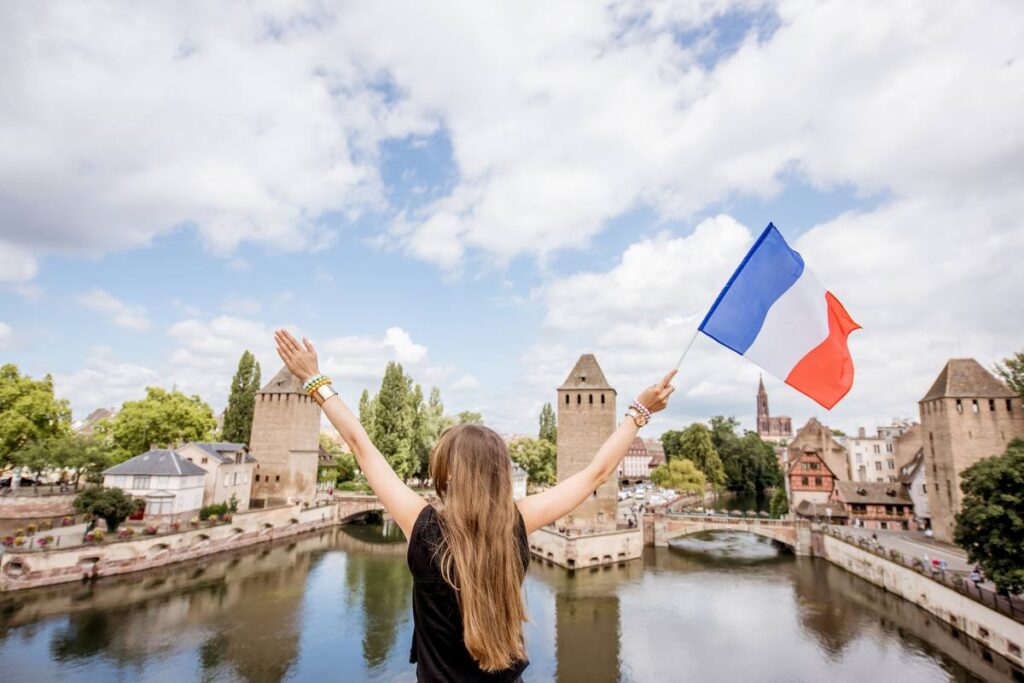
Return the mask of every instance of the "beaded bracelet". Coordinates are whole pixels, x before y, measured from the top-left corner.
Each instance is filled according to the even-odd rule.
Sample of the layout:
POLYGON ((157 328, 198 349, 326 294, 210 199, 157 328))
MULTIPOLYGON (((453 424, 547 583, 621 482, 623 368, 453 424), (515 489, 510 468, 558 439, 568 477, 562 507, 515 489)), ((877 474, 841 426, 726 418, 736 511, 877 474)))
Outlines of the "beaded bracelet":
POLYGON ((322 374, 318 374, 309 378, 303 385, 303 390, 308 392, 313 383, 325 377, 326 376, 322 374))
POLYGON ((331 379, 324 375, 318 375, 309 380, 303 385, 306 392, 311 395, 322 386, 328 385, 332 383, 331 379))
POLYGON ((630 407, 634 408, 645 417, 648 422, 651 419, 652 415, 651 411, 645 406, 635 399, 631 404, 630 407))

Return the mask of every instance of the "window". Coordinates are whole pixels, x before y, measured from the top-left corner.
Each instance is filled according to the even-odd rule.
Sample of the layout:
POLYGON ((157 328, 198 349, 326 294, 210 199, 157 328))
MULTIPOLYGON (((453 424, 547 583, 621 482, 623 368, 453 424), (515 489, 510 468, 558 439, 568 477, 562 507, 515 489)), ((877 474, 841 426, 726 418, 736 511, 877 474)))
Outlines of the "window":
POLYGON ((887 443, 886 446, 886 451, 891 454, 894 450, 893 445, 892 443, 887 443))
POLYGON ((600 401, 603 406, 605 403, 605 396, 606 395, 602 394, 600 396, 600 401))
POLYGON ((570 401, 570 396, 567 394, 566 393, 565 400, 566 405, 569 405, 570 401))
POLYGON ((875 464, 875 469, 878 471, 882 470, 882 463, 879 461, 877 461, 873 464, 875 464))
POLYGON ((995 404, 995 400, 993 399, 989 399, 988 404, 989 402, 989 406, 990 412, 994 412, 996 409, 995 404))
POLYGON ((581 398, 581 394, 577 394, 577 404, 580 405, 582 401, 581 398))
POLYGON ((1006 408, 1008 412, 1012 412, 1012 399, 1006 399, 1006 408))
POLYGON ((203 457, 201 460, 201 464, 206 464, 208 463, 208 459, 207 457, 203 457))
POLYGON ((927 493, 927 487, 926 483, 923 483, 921 486, 921 492, 923 493, 927 493))
POLYGON ((279 482, 280 480, 280 475, 275 475, 275 482, 279 482))
POLYGON ((972 410, 975 414, 979 413, 979 407, 977 399, 972 399, 972 410))
POLYGON ((254 475, 254 480, 255 482, 259 482, 260 480, 260 473, 259 475, 258 473, 254 475))
POLYGON ((224 479, 224 486, 228 486, 230 485, 231 475, 229 474, 225 474, 224 479))
POLYGON ((880 446, 876 444, 876 445, 873 446, 873 449, 875 454, 879 454, 880 452, 880 446))
POLYGON ((861 464, 862 462, 862 458, 861 454, 858 453, 856 456, 856 464, 861 464))
POLYGON ((801 485, 803 486, 807 486, 809 485, 809 481, 808 477, 801 477, 801 485))
POLYGON ((815 477, 815 485, 818 486, 822 486, 823 482, 822 481, 822 477, 818 476, 819 477, 815 477))
POLYGON ((888 465, 888 469, 893 470, 895 469, 895 464, 893 460, 889 460, 887 461, 888 465))
POLYGON ((593 405, 594 401, 593 400, 593 394, 589 394, 588 397, 588 404, 593 405))
POLYGON ((133 477, 132 488, 135 489, 145 489, 149 488, 150 484, 150 476, 146 475, 136 475, 133 477))
POLYGON ((956 399, 956 409, 958 413, 962 413, 963 412, 963 408, 961 399, 956 399))

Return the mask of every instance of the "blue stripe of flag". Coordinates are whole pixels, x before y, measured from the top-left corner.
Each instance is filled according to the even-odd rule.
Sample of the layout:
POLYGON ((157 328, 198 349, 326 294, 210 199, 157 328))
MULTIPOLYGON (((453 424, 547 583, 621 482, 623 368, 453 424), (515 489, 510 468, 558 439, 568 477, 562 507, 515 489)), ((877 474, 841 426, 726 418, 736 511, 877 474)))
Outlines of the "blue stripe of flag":
POLYGON ((773 224, 770 222, 751 248, 722 291, 700 325, 699 330, 742 355, 751 345, 757 336, 771 307, 799 278, 804 268, 804 262, 799 253, 791 249, 773 224))

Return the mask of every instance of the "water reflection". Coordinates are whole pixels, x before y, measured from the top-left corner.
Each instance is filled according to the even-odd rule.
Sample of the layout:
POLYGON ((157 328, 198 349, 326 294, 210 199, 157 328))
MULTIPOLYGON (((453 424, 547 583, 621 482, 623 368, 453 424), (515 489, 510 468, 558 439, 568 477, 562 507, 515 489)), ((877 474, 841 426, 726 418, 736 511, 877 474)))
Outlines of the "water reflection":
MULTIPOLYGON (((720 532, 685 538, 672 548, 646 549, 644 561, 572 574, 535 559, 525 585, 531 621, 525 630, 531 661, 525 680, 565 683, 618 681, 851 680, 949 681, 1011 680, 1013 666, 921 610, 826 563, 779 552, 768 540, 742 533, 720 532)), ((411 584, 401 532, 378 525, 332 529, 278 544, 242 550, 177 567, 86 584, 47 588, 0 596, 0 676, 5 681, 83 680, 88 681, 413 681, 415 676, 407 657, 411 636, 411 584)))

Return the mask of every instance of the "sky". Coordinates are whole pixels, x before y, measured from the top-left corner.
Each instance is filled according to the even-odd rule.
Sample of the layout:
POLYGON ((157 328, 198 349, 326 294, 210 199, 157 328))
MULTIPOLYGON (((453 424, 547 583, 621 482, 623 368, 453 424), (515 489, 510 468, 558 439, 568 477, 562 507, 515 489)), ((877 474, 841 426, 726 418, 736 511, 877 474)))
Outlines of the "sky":
MULTIPOLYGON (((266 380, 278 370, 271 330, 281 326, 310 337, 340 391, 353 405, 363 388, 377 389, 386 362, 397 359, 423 387, 438 386, 449 411, 476 410, 503 433, 535 433, 538 415, 581 353, 593 352, 624 404, 674 365, 696 326, 756 236, 771 220, 863 328, 849 338, 857 374, 851 393, 829 412, 771 376, 764 376, 773 414, 790 414, 796 426, 813 416, 846 432, 918 415, 917 403, 950 357, 974 357, 987 367, 1024 346, 1024 58, 1024 14, 1015 0, 758 1, 570 0, 558 3, 358 2, 4 3, 0 8, 0 359, 36 377, 49 373, 76 416, 143 396, 145 386, 177 387, 222 410, 239 357, 246 348, 258 355, 266 380)), ((672 403, 650 428, 651 435, 724 413, 752 429, 759 368, 701 335, 680 370, 672 403)))

